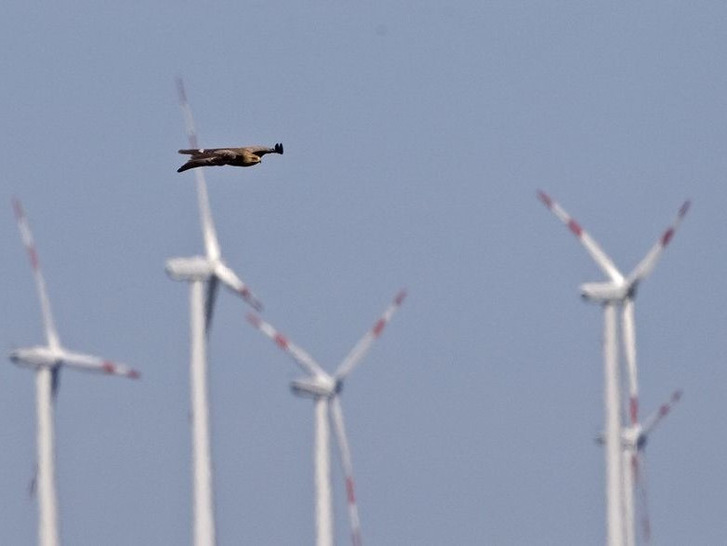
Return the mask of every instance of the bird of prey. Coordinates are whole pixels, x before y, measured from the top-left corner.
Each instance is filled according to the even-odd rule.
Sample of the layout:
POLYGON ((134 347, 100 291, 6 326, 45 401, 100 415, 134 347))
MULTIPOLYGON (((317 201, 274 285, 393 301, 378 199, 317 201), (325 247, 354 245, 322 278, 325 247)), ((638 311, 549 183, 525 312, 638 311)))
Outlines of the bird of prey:
POLYGON ((235 148, 184 149, 177 151, 181 154, 191 155, 188 161, 176 171, 181 172, 198 167, 227 165, 245 167, 252 166, 260 163, 263 155, 271 153, 283 154, 283 147, 282 143, 277 143, 274 147, 254 146, 235 148))

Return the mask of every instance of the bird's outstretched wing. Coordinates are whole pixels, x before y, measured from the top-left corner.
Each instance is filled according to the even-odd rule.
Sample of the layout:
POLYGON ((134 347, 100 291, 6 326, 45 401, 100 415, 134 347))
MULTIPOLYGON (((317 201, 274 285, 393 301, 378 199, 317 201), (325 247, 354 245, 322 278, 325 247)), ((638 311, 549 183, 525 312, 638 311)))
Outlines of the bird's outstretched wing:
POLYGON ((206 157, 222 155, 223 156, 234 157, 235 153, 235 149, 231 148, 204 148, 202 149, 184 149, 178 150, 178 153, 183 154, 202 157, 206 157))
POLYGON ((194 168, 208 166, 219 166, 226 165, 236 158, 236 153, 230 149, 191 149, 187 150, 180 150, 179 153, 191 154, 192 156, 188 161, 176 171, 181 172, 194 168))

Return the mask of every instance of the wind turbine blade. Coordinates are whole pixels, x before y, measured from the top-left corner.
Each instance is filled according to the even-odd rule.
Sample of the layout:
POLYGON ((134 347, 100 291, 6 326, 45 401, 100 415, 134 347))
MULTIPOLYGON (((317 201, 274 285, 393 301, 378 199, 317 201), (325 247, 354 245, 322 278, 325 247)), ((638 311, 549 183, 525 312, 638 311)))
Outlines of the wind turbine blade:
POLYGON ((559 218, 580 241, 600 269, 614 282, 619 283, 623 282, 623 276, 610 258, 601 248, 598 244, 581 226, 577 221, 573 218, 555 201, 550 196, 544 192, 539 190, 537 194, 540 201, 559 218))
POLYGON ((628 283, 632 285, 647 277, 652 272, 662 253, 673 237, 676 231, 689 209, 691 201, 687 200, 682 205, 679 210, 677 215, 672 223, 664 232, 647 254, 631 273, 628 278, 628 283))
POLYGON ((185 126, 188 138, 190 148, 198 148, 196 129, 190 106, 187 99, 184 82, 182 78, 178 77, 176 81, 178 96, 181 108, 183 112, 185 122, 185 126))
POLYGON ((45 283, 39 263, 38 256, 28 221, 21 203, 17 198, 13 198, 13 207, 18 224, 23 244, 27 251, 34 276, 41 307, 42 316, 47 343, 52 348, 59 348, 60 346, 58 335, 55 326, 45 283))
POLYGON ((674 406, 678 403, 682 396, 682 390, 677 390, 672 395, 669 401, 663 404, 654 412, 645 419, 642 426, 642 435, 647 436, 663 418, 668 415, 674 406))
POLYGON ((262 305, 238 275, 230 268, 219 260, 215 267, 215 276, 229 289, 240 296, 252 307, 259 312, 262 310, 262 305))
POLYGON ((200 214, 200 221, 203 234, 204 242, 207 258, 211 260, 218 260, 221 256, 221 252, 212 218, 206 183, 202 169, 195 169, 196 181, 200 214))
POLYGON ((257 315, 251 313, 246 316, 249 322, 278 345, 277 346, 287 353, 308 373, 313 376, 319 376, 328 377, 328 375, 316 361, 305 351, 293 343, 271 325, 263 320, 257 315))
POLYGON ((329 408, 333 424, 334 433, 339 450, 340 458, 345 478, 347 497, 348 512, 351 528, 351 535, 353 546, 361 546, 362 542, 359 515, 356 501, 351 454, 345 430, 344 419, 339 397, 334 395, 329 401, 329 408))
POLYGON ((207 282, 207 286, 205 302, 205 333, 208 333, 211 328, 211 326, 216 298, 218 285, 218 278, 215 276, 211 276, 207 282))
POLYGON ((63 365, 85 371, 121 376, 136 379, 140 378, 140 372, 123 364, 100 358, 95 356, 76 353, 64 353, 61 359, 63 365))
POLYGON ((629 416, 631 426, 636 426, 638 422, 638 389, 635 334, 634 307, 634 300, 628 297, 623 303, 622 310, 622 323, 624 350, 626 359, 628 378, 629 400, 629 416))
POLYGON ((58 392, 60 385, 60 366, 57 366, 52 369, 51 382, 51 395, 54 401, 57 397, 58 392))
POLYGON ((355 367, 361 362, 373 343, 381 334, 384 329, 404 300, 406 296, 406 290, 401 290, 396 296, 393 301, 374 325, 359 341, 343 361, 334 375, 337 380, 341 380, 348 376, 355 367))
MULTIPOLYGON (((212 260, 220 259, 220 249, 212 219, 205 179, 203 169, 194 169, 197 188, 200 213, 200 219, 204 240, 207 257, 212 260)), ((176 81, 179 101, 184 116, 185 126, 190 148, 198 148, 198 139, 195 124, 190 105, 189 105, 183 80, 177 77, 176 81)))

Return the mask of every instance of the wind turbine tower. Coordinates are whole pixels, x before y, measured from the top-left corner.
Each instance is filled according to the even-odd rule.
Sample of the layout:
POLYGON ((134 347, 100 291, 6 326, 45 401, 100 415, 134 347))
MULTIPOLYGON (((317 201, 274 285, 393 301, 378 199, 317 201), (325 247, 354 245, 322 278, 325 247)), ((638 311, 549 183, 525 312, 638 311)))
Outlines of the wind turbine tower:
POLYGON ((39 509, 38 533, 40 546, 56 546, 60 544, 57 494, 55 472, 54 404, 58 392, 60 372, 63 367, 85 371, 124 376, 135 379, 140 376, 139 372, 124 365, 90 355, 69 351, 61 345, 56 329, 46 288, 33 238, 25 212, 19 200, 13 199, 13 206, 23 243, 26 249, 34 275, 36 287, 41 307, 41 311, 46 340, 46 345, 15 349, 8 355, 11 361, 20 366, 36 370, 37 450, 37 486, 39 509))

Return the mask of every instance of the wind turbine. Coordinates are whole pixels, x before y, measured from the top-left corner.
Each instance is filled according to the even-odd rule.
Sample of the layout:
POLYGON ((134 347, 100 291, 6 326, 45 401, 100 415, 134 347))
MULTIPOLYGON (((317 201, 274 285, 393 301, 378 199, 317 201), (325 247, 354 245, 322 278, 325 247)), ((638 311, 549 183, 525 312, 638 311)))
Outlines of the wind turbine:
POLYGON ((283 350, 289 354, 308 376, 292 382, 291 389, 297 396, 313 398, 315 419, 314 444, 314 464, 316 508, 316 546, 333 546, 333 514, 330 475, 330 437, 329 418, 332 422, 346 484, 348 511, 353 545, 358 546, 362 543, 358 510, 355 498, 352 462, 340 401, 340 393, 345 379, 363 359, 375 339, 379 337, 385 327, 404 300, 406 293, 402 289, 374 325, 352 349, 333 374, 328 373, 306 352, 269 324, 254 314, 247 315, 249 322, 277 344, 283 350))
POLYGON ((639 284, 650 274, 689 208, 691 202, 685 201, 672 224, 662 235, 657 242, 628 276, 624 276, 609 257, 581 226, 556 202, 544 192, 538 190, 538 197, 569 229, 580 241, 592 258, 609 279, 605 282, 586 283, 581 286, 581 294, 584 299, 602 304, 604 309, 604 375, 605 383, 604 396, 606 420, 605 428, 607 492, 607 527, 609 544, 613 546, 621 544, 629 535, 624 535, 623 509, 632 510, 634 505, 625 500, 624 493, 632 494, 629 489, 624 490, 621 448, 621 427, 619 415, 619 378, 616 325, 616 306, 621 305, 622 323, 629 380, 629 413, 632 424, 638 422, 638 397, 634 321, 634 300, 639 284))
MULTIPOLYGON (((174 280, 185 281, 190 284, 190 377, 191 402, 194 514, 193 533, 195 546, 213 546, 216 542, 209 422, 208 379, 206 351, 206 337, 210 329, 218 285, 222 284, 241 297, 256 310, 261 310, 262 306, 239 276, 223 261, 212 218, 203 169, 194 169, 200 213, 200 219, 206 255, 169 259, 166 264, 166 272, 174 280)), ((190 148, 198 148, 194 122, 182 79, 177 79, 177 85, 180 103, 183 112, 190 148)))
POLYGON ((681 399, 683 391, 677 390, 671 395, 670 399, 653 412, 642 422, 633 423, 624 430, 624 490, 627 542, 628 546, 636 545, 634 496, 637 491, 639 494, 642 535, 646 543, 650 540, 650 524, 648 511, 645 472, 643 456, 650 434, 661 421, 681 399))
POLYGON ((19 200, 13 198, 13 206, 23 243, 27 251, 34 276, 39 299, 46 340, 46 345, 41 345, 13 350, 8 357, 14 364, 36 370, 37 451, 37 488, 39 507, 39 525, 38 530, 40 546, 55 546, 60 543, 59 536, 58 508, 55 471, 54 403, 58 391, 60 370, 66 368, 123 376, 135 379, 140 376, 139 372, 124 365, 90 355, 69 351, 61 345, 56 329, 46 288, 33 238, 25 212, 19 200))

